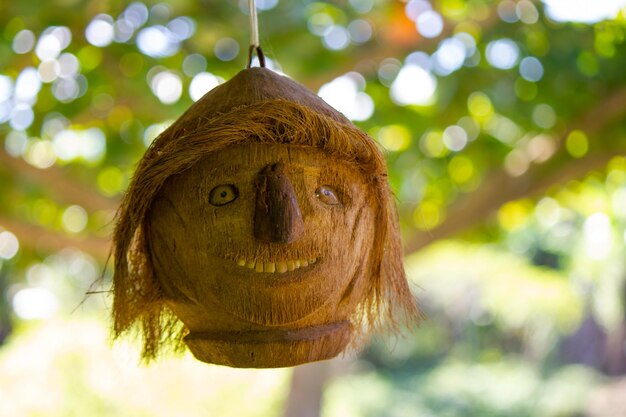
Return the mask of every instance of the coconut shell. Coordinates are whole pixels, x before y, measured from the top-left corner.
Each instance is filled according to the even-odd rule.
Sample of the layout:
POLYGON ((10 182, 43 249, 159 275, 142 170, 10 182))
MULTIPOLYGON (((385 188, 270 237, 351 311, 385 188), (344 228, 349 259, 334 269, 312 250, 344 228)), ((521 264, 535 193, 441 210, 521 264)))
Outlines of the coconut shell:
POLYGON ((115 258, 113 319, 116 336, 137 328, 144 338, 144 358, 151 359, 165 348, 180 349, 186 344, 200 361, 238 367, 281 367, 330 358, 345 350, 360 347, 374 330, 396 329, 398 324, 414 321, 419 315, 404 274, 398 223, 383 156, 374 141, 308 89, 290 79, 263 68, 246 69, 202 97, 155 140, 142 159, 118 212, 113 248, 115 258))
POLYGON ((324 100, 302 85, 287 77, 265 68, 253 67, 240 72, 229 81, 216 87, 191 106, 186 113, 176 122, 186 124, 196 120, 200 114, 207 116, 220 113, 225 113, 237 107, 247 106, 261 102, 279 100, 283 100, 298 104, 309 109, 314 112, 327 117, 340 123, 351 125, 350 121, 342 114, 327 104, 324 100))

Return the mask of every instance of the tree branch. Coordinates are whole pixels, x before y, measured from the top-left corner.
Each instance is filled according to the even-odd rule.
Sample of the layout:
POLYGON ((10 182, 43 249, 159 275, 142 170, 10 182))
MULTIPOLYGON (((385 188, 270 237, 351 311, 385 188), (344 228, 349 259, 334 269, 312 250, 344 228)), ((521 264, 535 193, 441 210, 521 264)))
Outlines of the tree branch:
MULTIPOLYGON (((378 65, 361 65, 365 63, 379 63, 386 58, 402 59, 411 52, 433 50, 439 42, 453 34, 456 22, 444 21, 444 27, 442 33, 437 37, 432 39, 423 37, 414 29, 414 40, 408 40, 403 37, 399 38, 391 26, 384 27, 379 36, 369 44, 358 47, 353 53, 349 54, 343 62, 336 62, 332 69, 314 77, 304 80, 304 84, 313 91, 318 91, 322 85, 348 72, 357 70, 366 78, 375 74, 378 65)), ((499 19, 495 8, 491 8, 488 15, 478 23, 484 33, 493 26, 499 19)), ((398 3, 403 7, 405 3, 398 3)))
POLYGON ((110 243, 107 239, 90 236, 72 236, 53 231, 42 227, 18 221, 0 215, 0 226, 15 234, 19 241, 21 246, 51 252, 58 251, 68 247, 74 247, 90 254, 100 261, 105 261, 108 256, 110 243))
POLYGON ((32 166, 19 158, 15 158, 6 153, 4 149, 0 147, 0 169, 19 174, 19 176, 40 185, 50 192, 55 198, 66 203, 78 204, 91 211, 104 210, 115 211, 118 204, 116 200, 108 198, 94 191, 93 187, 89 187, 74 180, 73 180, 60 169, 54 166, 46 169, 40 169, 32 166))
MULTIPOLYGON (((610 151, 592 153, 581 159, 570 159, 569 163, 548 164, 534 165, 521 176, 512 177, 502 168, 491 173, 477 190, 462 197, 449 208, 447 216, 443 223, 429 232, 414 234, 405 245, 405 253, 411 253, 439 239, 449 237, 483 221, 504 203, 527 196, 535 196, 545 191, 550 187, 582 176, 592 170, 604 167, 612 157, 626 152, 624 148, 616 148, 610 151)), ((582 116, 573 129, 580 129, 591 135, 597 134, 615 122, 623 119, 626 114, 626 87, 613 94, 582 116)), ((553 161, 559 157, 566 157, 563 146, 567 132, 561 134, 560 150, 551 157, 553 161)))

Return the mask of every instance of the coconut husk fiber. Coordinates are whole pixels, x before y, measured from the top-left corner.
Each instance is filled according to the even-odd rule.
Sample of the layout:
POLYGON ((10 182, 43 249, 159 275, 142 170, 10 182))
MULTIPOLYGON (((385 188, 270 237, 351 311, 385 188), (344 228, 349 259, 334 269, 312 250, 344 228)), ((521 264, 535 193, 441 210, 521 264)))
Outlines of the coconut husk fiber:
POLYGON ((115 258, 113 285, 113 335, 136 331, 143 337, 143 357, 149 361, 165 350, 181 350, 186 345, 199 360, 236 367, 282 367, 331 358, 345 350, 359 348, 373 331, 390 330, 419 316, 405 276, 396 210, 388 182, 385 161, 374 141, 308 89, 263 67, 244 70, 197 101, 152 143, 138 166, 117 214, 112 250, 115 258))

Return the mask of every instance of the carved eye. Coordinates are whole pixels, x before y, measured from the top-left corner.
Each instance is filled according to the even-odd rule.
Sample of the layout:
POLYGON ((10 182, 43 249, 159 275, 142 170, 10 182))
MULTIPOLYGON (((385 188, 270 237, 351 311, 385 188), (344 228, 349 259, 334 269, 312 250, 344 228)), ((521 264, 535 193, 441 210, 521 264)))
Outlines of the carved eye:
POLYGON ((218 185, 212 189, 209 195, 209 201, 211 205, 218 206, 222 206, 232 202, 238 197, 238 189, 233 185, 227 184, 222 185, 218 185))
POLYGON ((335 190, 328 186, 321 186, 315 191, 315 196, 322 202, 328 205, 340 205, 340 202, 338 198, 335 190))

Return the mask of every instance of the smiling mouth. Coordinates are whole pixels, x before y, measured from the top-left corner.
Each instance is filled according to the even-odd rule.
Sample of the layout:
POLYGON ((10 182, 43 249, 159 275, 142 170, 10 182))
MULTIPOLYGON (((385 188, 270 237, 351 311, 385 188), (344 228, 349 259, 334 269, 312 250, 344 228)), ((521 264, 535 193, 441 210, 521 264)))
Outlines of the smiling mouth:
POLYGON ((266 262, 254 259, 245 259, 241 258, 236 261, 237 266, 249 269, 255 272, 262 273, 284 273, 289 272, 315 264, 318 260, 317 258, 313 258, 306 260, 301 259, 299 260, 289 260, 277 262, 266 262))

